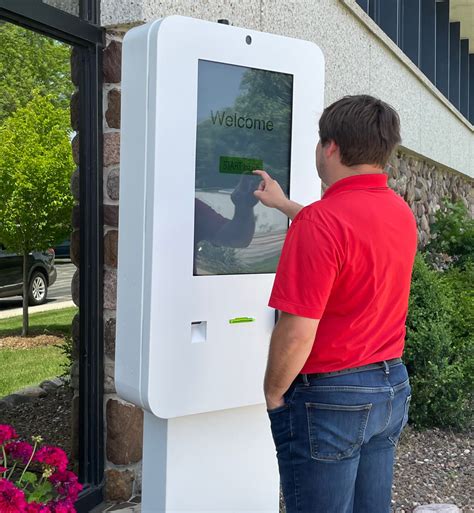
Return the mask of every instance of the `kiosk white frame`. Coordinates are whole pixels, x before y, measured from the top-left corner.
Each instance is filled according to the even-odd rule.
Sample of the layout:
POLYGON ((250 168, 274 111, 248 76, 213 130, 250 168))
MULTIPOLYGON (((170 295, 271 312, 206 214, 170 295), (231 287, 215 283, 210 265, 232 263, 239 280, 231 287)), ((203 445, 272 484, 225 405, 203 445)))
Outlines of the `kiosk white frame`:
POLYGON ((291 156, 290 197, 305 205, 319 198, 320 183, 316 173, 314 151, 317 138, 317 120, 323 108, 324 63, 321 51, 313 43, 174 15, 128 31, 123 44, 122 125, 116 371, 116 389, 123 398, 146 409, 143 473, 143 512, 278 512, 278 473, 262 389, 269 339, 274 323, 274 312, 266 306, 275 275, 193 276, 195 169, 198 63, 199 59, 294 75, 291 156), (203 334, 192 332, 195 321, 208 323, 201 343, 191 343, 203 334), (255 323, 231 325, 228 319, 244 315, 257 319, 255 323))

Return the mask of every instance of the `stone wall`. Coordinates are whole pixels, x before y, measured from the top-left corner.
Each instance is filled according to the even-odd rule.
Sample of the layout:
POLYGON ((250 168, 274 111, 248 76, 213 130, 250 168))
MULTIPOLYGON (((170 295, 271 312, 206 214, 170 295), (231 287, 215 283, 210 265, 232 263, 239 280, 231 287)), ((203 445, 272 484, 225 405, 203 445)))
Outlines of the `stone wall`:
MULTIPOLYGON (((103 209, 104 231, 104 301, 103 305, 104 321, 104 398, 106 469, 106 496, 109 501, 122 501, 140 493, 142 448, 143 414, 142 410, 120 399, 116 393, 114 381, 116 287, 118 228, 120 122, 121 40, 124 34, 110 32, 107 36, 107 46, 103 54, 103 209)), ((80 243, 79 228, 79 168, 72 175, 71 189, 76 202, 72 215, 71 258, 77 269, 72 281, 72 295, 74 303, 79 307, 79 247, 80 243)), ((72 412, 73 434, 73 457, 77 457, 78 443, 77 422, 79 411, 79 379, 78 350, 80 338, 79 327, 79 313, 73 320, 72 330, 74 363, 71 372, 71 381, 74 391, 72 412)), ((71 118, 72 128, 77 131, 79 127, 79 93, 77 90, 71 99, 71 118)), ((78 86, 78 74, 79 66, 77 53, 73 50, 72 59, 72 77, 74 84, 78 86)), ((79 165, 79 132, 72 141, 72 151, 75 164, 79 165)))
POLYGON ((474 179, 451 170, 443 166, 414 155, 403 149, 399 149, 392 157, 386 169, 389 176, 389 186, 404 198, 411 208, 417 220, 419 241, 420 246, 424 246, 429 241, 430 235, 430 226, 434 221, 435 212, 439 209, 443 200, 455 201, 462 200, 474 218, 474 179))
POLYGON ((107 38, 107 45, 103 57, 103 102, 104 122, 103 126, 104 138, 103 171, 104 197, 104 325, 105 365, 104 402, 106 426, 106 495, 108 500, 117 501, 125 500, 140 493, 143 426, 143 412, 138 408, 120 399, 116 394, 114 383, 116 286, 118 229, 120 118, 121 43, 124 33, 109 31, 107 38))
MULTIPOLYGON (((141 482, 141 470, 143 415, 140 409, 123 401, 116 395, 113 376, 115 348, 117 245, 118 235, 120 118, 121 42, 124 34, 122 30, 108 30, 107 46, 104 52, 104 165, 103 174, 104 196, 104 317, 105 357, 105 389, 104 410, 106 418, 106 492, 108 500, 117 501, 126 500, 140 492, 141 482)), ((401 148, 393 157, 387 167, 390 185, 409 203, 417 218, 421 243, 425 243, 429 236, 429 225, 444 196, 454 199, 462 198, 474 214, 473 180, 465 176, 411 154, 401 148)), ((77 184, 77 175, 72 181, 77 184)))

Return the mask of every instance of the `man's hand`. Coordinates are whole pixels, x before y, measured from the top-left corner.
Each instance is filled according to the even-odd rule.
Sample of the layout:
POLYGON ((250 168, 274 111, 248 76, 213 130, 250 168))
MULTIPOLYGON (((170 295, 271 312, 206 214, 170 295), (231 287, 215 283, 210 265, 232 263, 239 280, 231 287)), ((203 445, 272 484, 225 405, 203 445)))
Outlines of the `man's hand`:
POLYGON ((285 196, 284 192, 278 182, 272 178, 269 174, 262 170, 254 170, 253 173, 261 177, 262 179, 257 190, 254 193, 255 197, 259 200, 266 206, 272 208, 276 208, 292 220, 293 220, 303 207, 302 205, 290 200, 285 196))
POLYGON ((284 399, 283 397, 277 398, 273 398, 268 396, 267 398, 266 396, 266 404, 267 410, 272 410, 280 407, 284 405, 285 403, 284 399))
POLYGON ((266 207, 281 209, 288 200, 285 195, 284 192, 278 182, 272 178, 269 174, 262 170, 254 170, 253 173, 261 177, 262 179, 257 190, 254 193, 255 197, 263 203, 266 207))

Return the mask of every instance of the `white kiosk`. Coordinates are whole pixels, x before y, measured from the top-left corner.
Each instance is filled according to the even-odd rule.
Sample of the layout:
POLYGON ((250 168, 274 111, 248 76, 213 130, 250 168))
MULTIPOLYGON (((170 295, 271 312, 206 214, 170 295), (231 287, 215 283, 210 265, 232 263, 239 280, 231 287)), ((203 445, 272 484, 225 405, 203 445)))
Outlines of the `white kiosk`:
POLYGON ((317 121, 323 107, 324 63, 321 51, 312 43, 174 15, 128 31, 123 44, 122 119, 116 375, 117 391, 123 398, 145 409, 142 513, 158 513, 278 513, 279 481, 275 452, 265 408, 262 386, 270 337, 276 314, 267 304, 288 223, 286 216, 256 203, 253 192, 260 181, 250 171, 265 168, 293 199, 304 204, 318 200, 320 187, 315 168, 314 150, 317 139, 317 121))

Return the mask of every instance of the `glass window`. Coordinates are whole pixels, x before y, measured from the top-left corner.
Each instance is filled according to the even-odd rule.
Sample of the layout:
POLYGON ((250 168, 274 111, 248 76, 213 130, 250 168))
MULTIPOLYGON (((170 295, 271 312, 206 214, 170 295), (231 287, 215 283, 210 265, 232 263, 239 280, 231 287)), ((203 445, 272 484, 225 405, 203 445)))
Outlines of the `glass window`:
POLYGON ((195 226, 194 275, 274 273, 288 227, 288 219, 277 210, 268 208, 257 202, 254 193, 261 180, 251 173, 256 169, 263 169, 279 182, 285 193, 289 193, 293 75, 200 60, 198 71, 195 226))
MULTIPOLYGON (((1 424, 12 424, 20 437, 31 442, 31 435, 42 435, 46 444, 57 445, 65 450, 74 470, 78 468, 78 441, 80 437, 78 418, 79 343, 78 308, 71 306, 71 287, 78 260, 78 225, 74 222, 72 261, 70 255, 71 218, 78 219, 72 213, 78 194, 71 194, 71 180, 77 164, 77 152, 71 149, 71 140, 78 125, 78 112, 73 113, 71 127, 71 106, 77 101, 78 93, 71 79, 71 46, 20 26, 0 21, 0 67, 2 93, 0 97, 0 294, 0 310, 10 317, 0 322, 0 399, 26 387, 34 385, 42 387, 41 398, 32 399, 27 408, 13 403, 1 412, 1 424), (54 303, 58 307, 52 312, 40 311, 30 318, 28 307, 37 307, 46 303, 54 303)), ((20 477, 15 469, 12 478, 20 477)))

